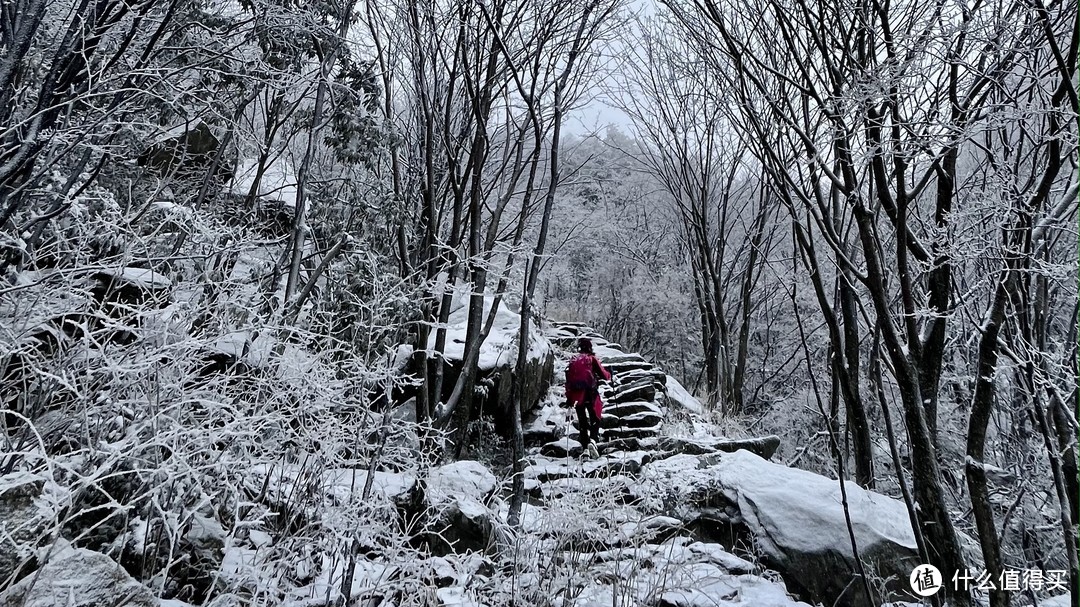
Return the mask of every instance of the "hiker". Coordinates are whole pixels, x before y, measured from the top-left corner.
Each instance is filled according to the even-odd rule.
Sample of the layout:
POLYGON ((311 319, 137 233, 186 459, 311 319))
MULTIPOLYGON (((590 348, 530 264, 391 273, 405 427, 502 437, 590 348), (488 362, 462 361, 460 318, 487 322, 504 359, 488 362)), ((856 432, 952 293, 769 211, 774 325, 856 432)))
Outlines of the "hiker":
POLYGON ((598 457, 598 450, 594 442, 599 442, 600 419, 602 415, 603 405, 598 388, 599 381, 610 381, 611 376, 593 352, 593 344, 589 338, 583 337, 578 340, 579 354, 570 360, 566 373, 566 383, 565 388, 568 407, 572 405, 575 409, 578 417, 579 441, 591 457, 598 457))

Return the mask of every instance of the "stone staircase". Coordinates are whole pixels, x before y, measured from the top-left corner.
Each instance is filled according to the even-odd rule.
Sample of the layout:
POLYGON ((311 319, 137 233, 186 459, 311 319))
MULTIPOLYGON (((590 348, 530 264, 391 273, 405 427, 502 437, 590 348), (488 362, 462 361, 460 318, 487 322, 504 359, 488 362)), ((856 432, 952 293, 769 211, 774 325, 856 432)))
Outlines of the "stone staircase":
POLYGON ((592 339, 597 356, 612 375, 612 382, 601 385, 600 392, 605 405, 601 425, 601 438, 597 446, 601 453, 608 454, 620 451, 648 449, 654 447, 668 412, 665 395, 667 374, 637 353, 625 353, 619 344, 610 342, 591 328, 580 323, 552 323, 544 334, 559 349, 554 381, 547 405, 526 424, 525 435, 527 446, 540 447, 539 452, 547 457, 577 457, 583 449, 576 439, 578 432, 576 415, 562 406, 551 403, 562 403, 563 375, 567 362, 576 352, 578 339, 583 336, 592 339))
MULTIPOLYGON (((554 378, 545 404, 532 412, 524 422, 524 436, 530 462, 525 471, 527 488, 531 496, 542 500, 552 498, 568 483, 607 480, 609 486, 632 486, 638 473, 648 463, 679 454, 699 455, 745 449, 768 459, 780 444, 776 436, 751 439, 694 438, 667 436, 663 431, 670 409, 666 393, 667 374, 638 353, 625 353, 620 345, 609 341, 590 327, 580 323, 556 322, 545 329, 545 335, 557 350, 554 378), (579 442, 576 414, 565 406, 563 378, 567 362, 576 353, 578 337, 589 337, 602 364, 612 373, 612 382, 601 385, 601 396, 605 403, 600 440, 597 445, 601 457, 594 459, 579 459, 584 450, 579 442)), ((632 501, 628 492, 625 500, 632 501)))
POLYGON ((562 603, 568 607, 634 604, 655 607, 713 607, 741 603, 774 607, 810 607, 789 598, 783 586, 757 576, 757 567, 698 532, 697 518, 679 519, 665 502, 671 492, 663 487, 666 471, 700 467, 718 460, 720 453, 746 449, 768 459, 779 445, 779 438, 729 439, 711 435, 681 436, 680 428, 692 413, 681 411, 677 400, 667 398, 668 374, 637 353, 629 353, 581 323, 554 323, 543 331, 556 350, 554 377, 546 401, 523 421, 528 456, 523 478, 528 497, 522 511, 522 531, 537 537, 557 562, 580 561, 579 587, 562 603), (567 362, 576 353, 578 337, 589 337, 602 364, 612 373, 612 382, 601 387, 604 409, 598 458, 583 457, 574 413, 566 409, 563 380, 567 362), (676 414, 684 422, 665 426, 676 414))

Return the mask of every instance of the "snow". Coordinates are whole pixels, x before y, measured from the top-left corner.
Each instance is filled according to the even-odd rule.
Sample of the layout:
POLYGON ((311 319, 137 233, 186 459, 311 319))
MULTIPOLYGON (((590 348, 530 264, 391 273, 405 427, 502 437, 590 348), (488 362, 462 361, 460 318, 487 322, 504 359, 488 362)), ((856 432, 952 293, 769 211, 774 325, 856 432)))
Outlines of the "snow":
POLYGON ((199 125, 203 124, 202 119, 196 118, 187 122, 183 122, 168 128, 164 129, 155 137, 150 140, 154 144, 167 142, 180 137, 190 131, 194 131, 199 125))
MULTIPOLYGON (((478 369, 485 371, 512 364, 517 358, 517 341, 521 319, 520 314, 509 309, 506 302, 502 300, 495 315, 491 330, 481 346, 478 361, 478 369)), ((457 285, 454 290, 450 312, 446 325, 446 343, 443 355, 448 360, 459 361, 463 360, 467 333, 468 316, 471 299, 470 285, 457 285)), ((527 359, 533 361, 543 359, 550 351, 550 344, 535 327, 531 327, 527 352, 527 359)), ((495 299, 494 295, 485 295, 483 306, 485 324, 495 299)), ((437 331, 432 331, 429 338, 428 348, 434 350, 437 331)))
POLYGON ((39 483, 43 484, 49 482, 46 477, 28 472, 22 471, 17 471, 6 475, 0 476, 0 495, 10 490, 25 485, 31 485, 39 483))
MULTIPOLYGON (((289 207, 295 207, 297 195, 297 180, 294 170, 286 159, 281 158, 269 162, 261 179, 258 195, 279 201, 289 207)), ((245 159, 237 169, 232 188, 233 193, 247 195, 255 179, 257 172, 257 162, 253 159, 245 159)))
POLYGON ((272 537, 266 532, 254 529, 248 531, 248 538, 250 542, 258 548, 262 548, 272 543, 272 537))
POLYGON ((603 362, 606 358, 623 357, 627 356, 627 354, 620 350, 604 345, 599 345, 594 342, 594 354, 603 362))
MULTIPOLYGON (((317 604, 322 605, 329 604, 324 600, 329 598, 331 602, 336 602, 340 595, 346 571, 346 564, 341 558, 323 557, 320 571, 312 584, 293 591, 290 598, 284 605, 295 606, 312 604, 306 599, 321 599, 317 604)), ((347 563, 352 566, 352 583, 350 591, 352 597, 359 597, 385 586, 390 576, 398 571, 398 567, 388 563, 370 561, 362 558, 358 558, 347 563)))
POLYGON ((783 584, 744 572, 753 569, 752 565, 732 555, 727 555, 738 568, 736 573, 709 557, 704 557, 698 541, 685 546, 685 537, 661 545, 646 544, 636 548, 578 555, 579 564, 601 563, 591 575, 597 580, 617 580, 615 587, 597 582, 587 586, 572 604, 579 607, 591 607, 608 604, 659 604, 684 607, 730 607, 751 605, 755 607, 809 607, 789 597, 783 584))
MULTIPOLYGON (((738 502, 741 514, 767 550, 776 554, 780 549, 808 553, 836 552, 851 559, 852 553, 838 482, 813 473, 769 462, 749 452, 741 450, 721 455, 715 467, 692 472, 713 476, 724 489, 724 494, 738 502)), ((883 542, 891 542, 913 550, 917 548, 905 505, 901 501, 868 491, 849 481, 845 483, 852 526, 859 546, 867 547, 883 542)))
POLYGON ((165 289, 172 286, 172 281, 163 274, 152 269, 128 267, 103 270, 104 273, 118 279, 141 287, 147 289, 165 289))
POLYGON ((257 577, 258 565, 257 550, 232 546, 225 548, 223 559, 220 568, 221 574, 226 577, 236 579, 252 579, 257 577))
POLYGON ((494 491, 497 482, 495 476, 484 466, 478 462, 467 460, 463 460, 432 469, 429 473, 425 481, 426 494, 433 503, 437 503, 463 497, 472 498, 481 501, 494 491))
MULTIPOLYGON (((340 497, 359 496, 367 481, 368 470, 363 469, 342 468, 328 470, 323 474, 325 492, 340 497)), ((371 490, 378 495, 394 500, 402 498, 412 491, 416 484, 416 476, 406 473, 395 473, 375 471, 371 490)))
POLYGON ((700 414, 704 414, 704 406, 684 387, 672 376, 668 374, 666 382, 667 390, 667 395, 670 401, 693 413, 700 414))
POLYGON ((455 500, 458 510, 466 519, 473 520, 480 520, 489 513, 485 507, 473 498, 463 497, 455 500))
POLYGON ((209 544, 215 542, 224 542, 228 534, 219 522, 214 519, 193 513, 188 531, 185 535, 185 539, 198 544, 209 544))
POLYGON ((698 564, 689 568, 684 577, 677 577, 669 582, 683 587, 661 593, 661 602, 674 607, 723 607, 740 605, 752 605, 756 607, 777 607, 808 606, 789 597, 783 587, 758 576, 750 575, 730 576, 718 573, 720 569, 707 564, 698 564))
MULTIPOLYGON (((211 344, 211 349, 234 357, 254 367, 267 367, 274 359, 274 349, 279 343, 274 331, 263 331, 255 335, 250 331, 234 331, 220 336, 211 344), (248 349, 247 354, 243 356, 246 343, 248 349)), ((295 345, 287 344, 283 347, 280 359, 281 364, 276 365, 276 369, 288 377, 310 372, 318 360, 306 350, 295 345)))
POLYGON ((391 369, 394 375, 398 375, 402 374, 409 363, 414 353, 414 349, 412 345, 408 344, 400 344, 395 350, 391 365, 391 369))
POLYGON ((475 600, 467 595, 465 589, 457 587, 439 588, 436 592, 440 605, 447 607, 480 607, 480 604, 475 600))
MULTIPOLYGON (((309 482, 307 476, 313 472, 310 468, 295 464, 279 465, 257 464, 248 469, 254 480, 259 483, 270 474, 268 488, 272 495, 288 496, 293 494, 298 482, 304 484, 309 482)), ((360 498, 366 483, 368 470, 360 468, 339 468, 324 471, 321 475, 320 489, 327 495, 344 500, 360 498)), ((414 490, 416 483, 416 477, 409 473, 395 473, 375 471, 372 486, 374 495, 393 500, 402 499, 414 490)))
POLYGON ((1040 600, 1039 605, 1042 607, 1073 607, 1073 605, 1070 594, 1062 594, 1046 599, 1040 600))

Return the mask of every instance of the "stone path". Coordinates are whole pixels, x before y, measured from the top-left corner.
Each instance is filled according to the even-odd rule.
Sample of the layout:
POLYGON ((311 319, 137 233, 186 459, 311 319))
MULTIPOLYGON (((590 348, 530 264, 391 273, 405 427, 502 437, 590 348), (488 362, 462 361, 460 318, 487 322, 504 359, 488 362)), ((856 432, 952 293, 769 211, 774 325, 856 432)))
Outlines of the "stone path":
POLYGON ((545 543, 559 562, 580 565, 582 577, 559 591, 567 594, 563 607, 584 607, 604 605, 648 605, 652 607, 687 607, 747 604, 783 607, 802 604, 790 599, 782 585, 756 575, 755 565, 694 534, 681 519, 665 515, 654 483, 649 481, 649 466, 679 455, 696 456, 746 448, 768 459, 779 445, 776 437, 743 440, 671 436, 665 427, 678 405, 666 399, 667 373, 640 355, 626 351, 581 323, 555 323, 544 332, 556 349, 555 380, 546 402, 524 421, 528 463, 525 472, 528 503, 523 511, 522 532, 545 543), (610 385, 602 385, 601 394, 605 404, 598 458, 582 456, 576 417, 564 407, 562 380, 568 360, 575 354, 578 337, 589 337, 600 360, 613 375, 610 385))
MULTIPOLYGON (((612 381, 601 385, 601 396, 605 404, 601 425, 601 439, 598 444, 599 451, 604 454, 619 452, 634 444, 651 446, 650 440, 659 436, 667 413, 664 394, 667 374, 638 354, 623 352, 620 345, 610 342, 591 329, 578 323, 556 323, 545 334, 554 346, 565 349, 556 366, 556 385, 552 387, 551 401, 560 402, 563 388, 561 380, 568 360, 573 355, 579 337, 589 337, 599 358, 612 375, 612 381), (631 439, 629 443, 621 444, 616 441, 631 439)), ((579 456, 583 448, 576 439, 579 430, 576 417, 572 412, 549 402, 527 423, 525 434, 527 445, 535 447, 541 442, 540 453, 549 457, 579 456), (569 425, 565 421, 571 417, 569 425)))

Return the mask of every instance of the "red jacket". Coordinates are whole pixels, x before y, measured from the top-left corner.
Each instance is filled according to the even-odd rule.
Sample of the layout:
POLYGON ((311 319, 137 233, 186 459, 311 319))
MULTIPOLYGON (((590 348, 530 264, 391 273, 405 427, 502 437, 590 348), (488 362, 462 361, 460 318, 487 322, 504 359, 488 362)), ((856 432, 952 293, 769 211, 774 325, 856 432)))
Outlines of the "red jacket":
MULTIPOLYGON (((592 354, 580 354, 577 356, 588 356, 592 359, 593 367, 593 375, 599 381, 601 379, 608 381, 611 379, 611 375, 603 366, 597 357, 592 354)), ((565 389, 566 397, 569 403, 582 403, 587 397, 588 389, 575 388, 568 384, 565 389)), ((603 403, 600 397, 598 387, 594 391, 593 396, 594 400, 592 405, 598 419, 602 416, 603 403)))

